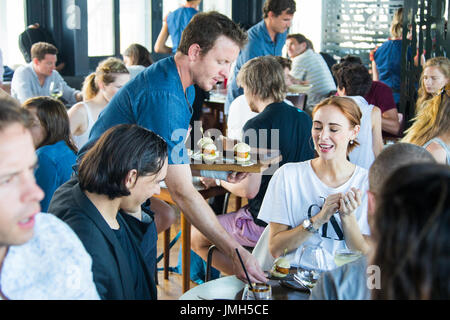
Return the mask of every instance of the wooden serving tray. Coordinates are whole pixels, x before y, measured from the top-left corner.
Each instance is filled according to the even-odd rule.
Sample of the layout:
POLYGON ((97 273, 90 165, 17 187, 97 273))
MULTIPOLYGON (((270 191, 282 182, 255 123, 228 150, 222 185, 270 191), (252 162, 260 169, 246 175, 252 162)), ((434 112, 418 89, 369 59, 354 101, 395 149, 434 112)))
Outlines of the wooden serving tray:
POLYGON ((266 170, 269 166, 281 162, 282 158, 279 150, 260 149, 252 149, 250 161, 243 163, 238 163, 234 158, 234 152, 231 150, 219 152, 215 160, 211 161, 209 160, 205 160, 201 157, 199 151, 190 156, 191 161, 191 169, 198 170, 225 171, 242 172, 257 173, 261 173, 266 170))

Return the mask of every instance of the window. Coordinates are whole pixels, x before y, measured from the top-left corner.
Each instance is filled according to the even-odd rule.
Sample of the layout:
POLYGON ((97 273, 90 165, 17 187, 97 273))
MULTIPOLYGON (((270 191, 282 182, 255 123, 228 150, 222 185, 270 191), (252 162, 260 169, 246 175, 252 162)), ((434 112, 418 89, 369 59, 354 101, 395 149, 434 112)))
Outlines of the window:
POLYGON ((321 52, 322 29, 321 25, 322 17, 322 1, 296 0, 296 10, 289 33, 301 33, 313 43, 316 52, 321 52))
POLYGON ((26 64, 18 45, 18 40, 19 36, 25 29, 25 18, 24 1, 10 0, 0 0, 0 47, 3 53, 3 64, 13 68, 15 66, 19 64, 26 64))
POLYGON ((114 38, 114 4, 113 0, 87 0, 88 18, 88 57, 109 56, 115 55, 114 48, 115 43, 114 38))
POLYGON ((120 0, 120 52, 123 53, 127 47, 133 43, 137 43, 143 45, 151 52, 152 47, 151 26, 151 1, 145 0, 120 0))
POLYGON ((225 1, 209 0, 203 0, 203 10, 204 12, 211 11, 216 11, 225 15, 229 17, 230 19, 232 16, 232 1, 230 0, 225 1))

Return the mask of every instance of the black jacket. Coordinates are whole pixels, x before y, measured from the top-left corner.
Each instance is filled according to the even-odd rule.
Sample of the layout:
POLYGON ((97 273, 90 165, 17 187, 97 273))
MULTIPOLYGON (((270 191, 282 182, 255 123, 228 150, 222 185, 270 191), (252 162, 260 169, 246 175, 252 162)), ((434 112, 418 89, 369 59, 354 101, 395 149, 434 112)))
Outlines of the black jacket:
MULTIPOLYGON (((74 177, 63 185, 55 192, 49 207, 49 212, 56 215, 70 226, 78 236, 93 260, 92 269, 97 290, 102 299, 114 299, 125 300, 142 299, 142 297, 136 297, 132 275, 127 256, 113 231, 106 222, 97 209, 81 190, 76 177, 74 177)), ((120 225, 126 228, 133 244, 136 248, 138 253, 138 261, 141 265, 152 300, 157 298, 156 287, 154 280, 144 260, 140 247, 139 230, 145 233, 145 224, 125 214, 123 215, 119 212, 117 216, 120 225), (129 228, 132 223, 136 224, 129 228)))

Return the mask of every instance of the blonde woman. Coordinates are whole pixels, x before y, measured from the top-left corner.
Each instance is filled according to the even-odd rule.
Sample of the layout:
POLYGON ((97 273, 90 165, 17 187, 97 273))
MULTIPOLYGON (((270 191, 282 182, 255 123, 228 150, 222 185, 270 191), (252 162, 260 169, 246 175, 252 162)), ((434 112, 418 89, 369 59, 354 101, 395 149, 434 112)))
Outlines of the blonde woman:
POLYGON ((416 112, 423 108, 425 104, 431 100, 435 95, 439 93, 444 86, 450 82, 450 60, 445 57, 437 57, 430 59, 425 63, 423 71, 421 75, 420 82, 420 87, 418 91, 418 99, 416 105, 416 112))
POLYGON ((450 164, 450 84, 448 84, 440 91, 441 93, 432 98, 423 108, 419 110, 412 126, 407 130, 407 134, 403 140, 403 142, 407 142, 422 146, 430 152, 439 163, 450 164))
POLYGON ((78 149, 79 149, 88 141, 90 130, 101 112, 119 89, 126 84, 130 77, 129 72, 124 63, 120 60, 116 58, 108 58, 100 63, 95 71, 86 77, 82 88, 84 101, 76 104, 68 111, 71 131, 73 138, 78 149))

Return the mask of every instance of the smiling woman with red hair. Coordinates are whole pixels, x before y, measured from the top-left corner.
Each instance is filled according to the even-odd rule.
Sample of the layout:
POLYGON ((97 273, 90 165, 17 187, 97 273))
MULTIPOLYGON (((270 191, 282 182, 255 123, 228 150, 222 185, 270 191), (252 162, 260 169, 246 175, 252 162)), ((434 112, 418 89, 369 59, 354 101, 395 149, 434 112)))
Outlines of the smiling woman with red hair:
POLYGON ((269 249, 273 257, 279 257, 287 249, 287 257, 293 266, 297 263, 295 254, 305 246, 319 243, 323 249, 329 270, 334 267, 333 257, 336 250, 348 248, 357 251, 366 252, 368 247, 363 235, 369 235, 366 205, 367 197, 365 192, 368 187, 367 170, 352 163, 347 158, 352 149, 359 144, 356 140, 360 127, 361 111, 352 99, 343 97, 331 97, 318 104, 313 110, 313 125, 311 135, 318 157, 308 161, 286 164, 276 171, 268 187, 258 218, 270 224, 269 249))

